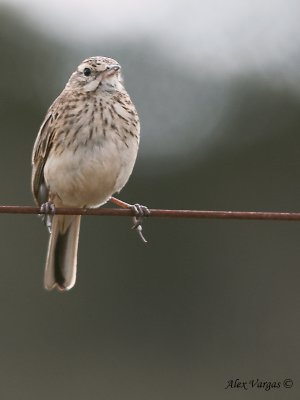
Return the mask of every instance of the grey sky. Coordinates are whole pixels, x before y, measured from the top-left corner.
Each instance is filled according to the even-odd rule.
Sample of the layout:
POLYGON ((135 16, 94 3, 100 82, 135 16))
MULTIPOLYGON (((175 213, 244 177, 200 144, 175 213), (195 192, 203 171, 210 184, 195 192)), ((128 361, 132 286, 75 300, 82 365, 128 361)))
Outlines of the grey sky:
POLYGON ((35 24, 54 35, 75 43, 83 44, 91 40, 102 40, 106 37, 133 39, 144 37, 152 39, 164 48, 170 55, 184 60, 189 59, 211 68, 234 72, 244 66, 259 68, 269 65, 289 65, 293 63, 300 46, 300 30, 299 26, 300 2, 296 0, 169 0, 162 1, 154 0, 118 0, 110 1, 88 0, 53 0, 49 1, 29 0, 2 0, 2 2, 12 5, 27 16, 35 24))

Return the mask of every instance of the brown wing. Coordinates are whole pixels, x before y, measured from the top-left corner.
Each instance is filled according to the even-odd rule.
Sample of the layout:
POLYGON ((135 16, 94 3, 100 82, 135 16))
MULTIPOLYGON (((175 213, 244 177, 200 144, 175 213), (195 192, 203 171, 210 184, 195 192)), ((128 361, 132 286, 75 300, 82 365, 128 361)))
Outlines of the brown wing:
POLYGON ((40 129, 35 142, 32 155, 32 178, 31 182, 32 192, 36 203, 40 205, 42 203, 48 200, 47 190, 44 179, 44 166, 48 155, 52 145, 53 134, 55 130, 53 124, 53 111, 50 109, 43 122, 40 129))

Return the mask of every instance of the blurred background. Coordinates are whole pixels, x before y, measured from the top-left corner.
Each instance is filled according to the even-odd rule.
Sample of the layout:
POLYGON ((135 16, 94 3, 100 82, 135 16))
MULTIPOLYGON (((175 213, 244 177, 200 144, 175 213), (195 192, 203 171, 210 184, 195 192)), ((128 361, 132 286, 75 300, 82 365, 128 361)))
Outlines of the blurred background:
MULTIPOLYGON (((150 219, 144 222, 144 232, 150 243, 144 245, 130 229, 131 219, 86 217, 82 221, 78 266, 78 279, 75 288, 67 293, 45 292, 42 283, 48 235, 37 216, 1 215, 0 232, 0 316, 0 394, 2 399, 69 399, 180 400, 252 398, 265 399, 268 393, 274 399, 296 399, 300 396, 299 357, 300 315, 299 311, 300 225, 295 222, 276 222, 150 219), (229 379, 256 379, 281 382, 286 378, 294 379, 294 388, 265 390, 224 389, 229 379)), ((139 202, 153 208, 282 211, 300 211, 300 68, 300 3, 295 0, 201 0, 153 1, 119 0, 109 1, 89 0, 40 2, 36 0, 1 0, 0 5, 0 136, 1 184, 0 205, 33 205, 30 189, 30 160, 33 143, 47 108, 63 88, 69 76, 83 58, 93 55, 107 55, 121 62, 126 86, 139 112, 142 125, 141 147, 135 170, 120 198, 128 202, 139 202)))

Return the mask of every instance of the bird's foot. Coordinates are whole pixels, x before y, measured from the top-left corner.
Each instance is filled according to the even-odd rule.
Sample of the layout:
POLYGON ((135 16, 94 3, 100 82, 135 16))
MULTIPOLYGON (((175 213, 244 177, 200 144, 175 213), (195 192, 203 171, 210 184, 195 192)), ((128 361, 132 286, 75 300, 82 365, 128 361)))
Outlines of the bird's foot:
POLYGON ((144 217, 148 217, 150 214, 150 210, 146 207, 142 205, 138 204, 133 204, 135 205, 130 205, 130 209, 134 212, 133 223, 132 229, 136 230, 141 239, 144 243, 147 243, 147 241, 143 235, 142 230, 142 225, 143 219, 144 217))
POLYGON ((52 223, 53 217, 55 213, 55 207, 53 203, 49 201, 47 202, 42 204, 40 208, 41 215, 43 223, 45 224, 49 232, 50 233, 51 233, 52 223))
POLYGON ((143 235, 142 232, 142 225, 143 219, 144 217, 148 217, 150 215, 150 211, 147 207, 137 204, 132 205, 116 198, 111 196, 110 201, 116 205, 123 208, 132 210, 134 214, 133 220, 134 224, 132 227, 132 229, 136 230, 144 243, 147 243, 147 241, 143 235))

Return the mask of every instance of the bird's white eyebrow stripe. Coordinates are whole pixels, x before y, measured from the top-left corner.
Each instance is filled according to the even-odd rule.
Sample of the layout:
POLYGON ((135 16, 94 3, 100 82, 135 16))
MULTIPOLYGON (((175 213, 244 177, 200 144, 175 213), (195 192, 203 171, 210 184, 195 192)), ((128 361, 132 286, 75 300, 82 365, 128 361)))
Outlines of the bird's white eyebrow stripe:
POLYGON ((78 67, 78 71, 80 72, 84 72, 82 71, 86 68, 88 68, 92 69, 91 65, 87 63, 83 63, 85 64, 80 64, 78 67))

